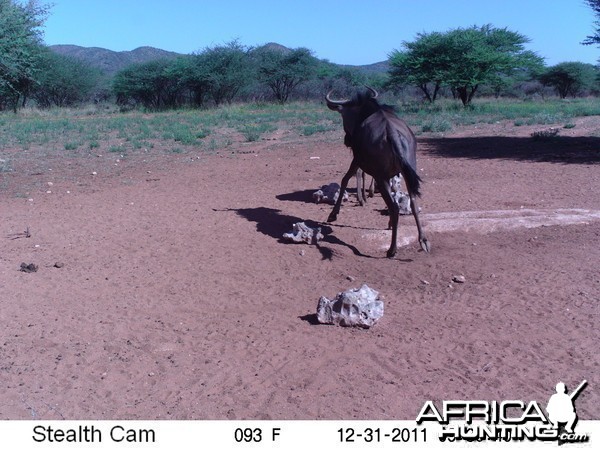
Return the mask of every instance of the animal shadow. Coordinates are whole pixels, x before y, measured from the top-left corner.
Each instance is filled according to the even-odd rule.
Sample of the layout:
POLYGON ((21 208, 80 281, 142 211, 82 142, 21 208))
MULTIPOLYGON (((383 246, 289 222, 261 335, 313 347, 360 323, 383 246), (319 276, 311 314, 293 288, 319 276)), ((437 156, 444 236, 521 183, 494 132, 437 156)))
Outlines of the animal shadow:
POLYGON ((305 220, 295 216, 282 214, 280 210, 271 208, 261 207, 249 208, 235 209, 236 214, 251 222, 256 223, 257 231, 261 233, 283 242, 282 235, 287 232, 291 231, 294 223, 303 222, 310 227, 315 227, 319 226, 316 222, 305 220))
MULTIPOLYGON (((316 203, 312 195, 319 189, 308 189, 304 190, 298 191, 282 194, 277 195, 276 198, 281 201, 290 201, 308 203, 316 203)), ((346 191, 349 194, 356 194, 356 189, 351 188, 347 188, 346 191)))
POLYGON ((276 198, 281 201, 292 201, 297 202, 312 203, 314 202, 312 194, 317 190, 315 189, 311 189, 309 190, 305 190, 282 194, 277 195, 276 198))
POLYGON ((304 220, 298 217, 284 214, 277 209, 262 207, 250 208, 234 209, 236 214, 251 222, 255 222, 257 231, 270 237, 276 239, 281 243, 286 242, 282 237, 284 233, 291 232, 295 223, 299 222, 303 222, 309 227, 314 228, 321 227, 321 232, 324 236, 323 240, 315 245, 324 260, 332 260, 335 253, 334 250, 322 244, 324 243, 344 246, 350 249, 358 256, 368 257, 370 256, 362 254, 356 247, 346 243, 333 235, 333 229, 328 225, 310 220, 304 220))

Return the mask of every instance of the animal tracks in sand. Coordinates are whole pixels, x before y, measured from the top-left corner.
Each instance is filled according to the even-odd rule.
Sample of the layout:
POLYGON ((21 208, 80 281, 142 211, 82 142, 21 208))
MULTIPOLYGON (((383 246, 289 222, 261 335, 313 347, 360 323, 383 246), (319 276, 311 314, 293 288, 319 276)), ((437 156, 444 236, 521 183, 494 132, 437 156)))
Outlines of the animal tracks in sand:
MULTIPOLYGON (((459 231, 482 234, 524 228, 533 228, 547 226, 560 226, 580 224, 587 224, 593 221, 600 220, 600 211, 583 209, 521 209, 517 210, 498 210, 431 213, 421 215, 427 233, 435 233, 459 231)), ((410 224, 404 224, 398 228, 398 246, 405 246, 417 240, 416 229, 410 224)), ((387 247, 391 230, 386 230, 366 232, 363 237, 373 241, 379 242, 382 249, 387 247)))

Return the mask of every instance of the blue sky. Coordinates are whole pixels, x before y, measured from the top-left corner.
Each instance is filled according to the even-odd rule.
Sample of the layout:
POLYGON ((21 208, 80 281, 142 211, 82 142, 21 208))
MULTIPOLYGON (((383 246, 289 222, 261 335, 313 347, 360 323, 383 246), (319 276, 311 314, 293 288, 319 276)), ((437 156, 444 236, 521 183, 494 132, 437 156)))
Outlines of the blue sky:
POLYGON ((314 51, 316 57, 340 64, 364 65, 385 60, 393 49, 400 49, 403 41, 413 41, 419 32, 445 31, 449 29, 490 23, 496 27, 510 29, 531 38, 528 48, 537 52, 550 65, 565 61, 580 61, 595 64, 600 58, 600 47, 579 44, 594 31, 594 15, 582 0, 323 0, 274 1, 268 0, 51 0, 52 5, 44 30, 46 44, 72 44, 87 47, 102 47, 117 51, 132 50, 141 46, 150 46, 182 53, 190 53, 237 39, 244 45, 253 46, 274 42, 293 48, 306 47, 314 51))

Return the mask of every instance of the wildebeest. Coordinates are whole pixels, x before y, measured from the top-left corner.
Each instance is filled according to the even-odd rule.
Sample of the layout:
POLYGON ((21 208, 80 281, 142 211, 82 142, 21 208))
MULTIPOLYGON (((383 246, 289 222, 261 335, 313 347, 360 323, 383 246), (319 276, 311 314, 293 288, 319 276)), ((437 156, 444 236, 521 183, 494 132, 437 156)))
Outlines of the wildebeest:
MULTIPOLYGON (((390 179, 400 172, 403 176, 411 202, 411 209, 417 225, 419 241, 422 249, 426 252, 430 252, 431 246, 423 231, 419 217, 416 197, 420 195, 420 187, 421 179, 416 171, 416 138, 406 123, 396 115, 392 107, 380 104, 376 100, 378 93, 368 86, 368 93, 359 93, 351 100, 338 101, 330 99, 331 91, 326 95, 327 106, 332 110, 337 111, 342 115, 345 134, 344 143, 353 150, 353 158, 351 164, 341 183, 340 192, 344 192, 351 177, 360 169, 373 177, 389 210, 392 232, 392 241, 386 256, 393 257, 397 250, 397 231, 399 208, 397 203, 392 199, 390 183, 390 179)), ((340 196, 328 218, 328 222, 336 221, 341 205, 340 196)))
MULTIPOLYGON (((360 206, 366 205, 367 197, 366 174, 359 168, 356 173, 357 194, 357 198, 360 206)), ((374 185, 375 183, 373 178, 371 178, 370 186, 368 188, 368 196, 373 198, 374 194, 375 187, 374 185)))

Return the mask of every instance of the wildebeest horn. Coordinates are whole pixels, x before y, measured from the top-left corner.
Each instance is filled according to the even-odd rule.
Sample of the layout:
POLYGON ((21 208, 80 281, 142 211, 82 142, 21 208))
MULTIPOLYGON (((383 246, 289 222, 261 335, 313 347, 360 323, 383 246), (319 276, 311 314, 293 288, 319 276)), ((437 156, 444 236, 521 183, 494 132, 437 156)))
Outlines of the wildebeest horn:
POLYGON ((340 100, 342 101, 336 100, 332 100, 330 97, 330 96, 333 91, 334 90, 330 90, 327 94, 326 96, 326 100, 329 106, 341 106, 348 102, 346 101, 348 100, 340 100))
POLYGON ((373 99, 376 99, 378 96, 378 92, 374 89, 369 86, 365 85, 365 86, 370 92, 373 99))

